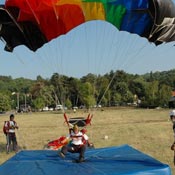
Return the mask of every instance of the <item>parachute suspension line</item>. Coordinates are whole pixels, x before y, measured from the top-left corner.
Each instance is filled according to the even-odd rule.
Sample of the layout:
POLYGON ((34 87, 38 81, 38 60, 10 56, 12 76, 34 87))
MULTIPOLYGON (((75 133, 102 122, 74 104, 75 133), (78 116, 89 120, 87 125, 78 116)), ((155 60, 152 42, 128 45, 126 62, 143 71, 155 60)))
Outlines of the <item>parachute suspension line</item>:
MULTIPOLYGON (((9 11, 8 14, 18 28, 21 32, 26 40, 27 41, 30 41, 28 39, 23 31, 23 29, 21 27, 11 14, 9 11)), ((0 40, 4 42, 4 40, 2 39, 0 40)), ((29 42, 29 43, 30 43, 31 42, 29 42)))
POLYGON ((86 47, 87 45, 87 58, 88 64, 87 62, 88 68, 87 66, 88 73, 90 70, 90 47, 89 49, 90 45, 89 47, 89 41, 87 31, 87 24, 84 25, 85 36, 85 40, 87 44, 86 47))
POLYGON ((56 63, 57 66, 56 68, 57 72, 59 72, 60 75, 63 75, 64 71, 63 70, 63 52, 61 48, 60 38, 61 39, 60 37, 57 41, 56 39, 57 43, 56 46, 57 52, 56 50, 57 55, 56 58, 57 56, 56 61, 57 65, 56 63))
POLYGON ((38 23, 39 26, 40 24, 39 19, 38 18, 31 6, 29 2, 27 1, 29 0, 26 0, 26 2, 28 6, 33 14, 35 18, 37 23, 38 23))
POLYGON ((11 13, 8 12, 8 14, 13 21, 20 31, 24 34, 24 33, 21 27, 11 14, 11 13))
MULTIPOLYGON (((116 37, 112 37, 112 41, 108 43, 110 44, 108 45, 109 49, 109 52, 108 50, 106 56, 105 55, 105 49, 101 49, 103 50, 103 59, 105 59, 105 56, 107 61, 109 59, 110 59, 111 50, 113 46, 114 42, 114 38, 116 37)), ((110 30, 106 30, 106 26, 107 26, 104 22, 105 26, 105 27, 103 31, 103 35, 104 37, 102 37, 103 41, 105 41, 105 38, 104 40, 105 36, 105 35, 109 36, 110 32, 110 30), (109 31, 109 32, 105 32, 108 31, 109 31)), ((97 104, 95 105, 100 105, 101 101, 102 100, 98 101, 98 100, 100 96, 100 93, 96 98, 96 100, 97 104)), ((99 61, 101 64, 102 66, 102 62, 103 60, 101 60, 101 57, 99 61)), ((116 31, 113 31, 112 34, 112 36, 114 36, 114 32, 116 31)), ((108 49, 107 47, 106 51, 108 49)), ((95 81, 94 85, 96 83, 95 81)), ((105 70, 100 70, 103 71, 105 70)), ((108 68, 107 70, 109 70, 108 68)), ((105 67, 106 69, 106 66, 105 67)))
POLYGON ((42 53, 41 55, 38 51, 37 54, 40 58, 39 61, 42 63, 40 64, 44 66, 42 67, 45 67, 48 71, 52 71, 53 67, 52 69, 51 61, 47 61, 50 60, 49 57, 48 52, 44 49, 43 48, 42 53))
MULTIPOLYGON (((100 105, 103 99, 110 87, 110 86, 114 79, 116 75, 116 71, 115 73, 108 84, 103 94, 99 100, 98 104, 96 105, 100 105)), ((112 66, 113 66, 116 61, 117 63, 119 52, 120 50, 121 52, 121 48, 119 47, 122 47, 122 42, 121 42, 119 43, 118 44, 118 48, 120 49, 117 50, 111 65, 110 67, 112 68, 112 66)), ((110 46, 111 50, 113 45, 114 40, 114 36, 111 44, 111 48, 110 46)), ((117 35, 117 42, 119 38, 118 39, 119 35, 117 35)), ((97 100, 100 96, 100 93, 99 96, 98 95, 97 100)))
POLYGON ((99 101, 98 105, 102 103, 101 102, 103 99, 109 88, 114 79, 116 75, 116 71, 113 76, 107 86, 100 100, 99 101))
MULTIPOLYGON (((130 60, 129 58, 131 54, 131 53, 128 52, 133 52, 133 51, 132 47, 136 45, 132 43, 137 43, 135 42, 136 38, 137 37, 131 37, 133 36, 128 37, 129 34, 124 33, 123 32, 122 37, 123 35, 120 50, 118 50, 119 54, 117 55, 119 55, 118 60, 120 64, 117 64, 117 69, 122 69, 122 66, 124 69, 124 65, 127 63, 128 65, 128 60, 130 60)), ((116 62, 113 64, 116 65, 116 62)))
POLYGON ((51 0, 51 3, 56 17, 56 18, 58 22, 59 17, 56 10, 54 3, 54 2, 55 1, 51 0))
MULTIPOLYGON (((153 44, 152 45, 151 49, 148 49, 150 50, 145 53, 149 53, 147 55, 147 57, 152 56, 153 57, 152 60, 153 62, 153 58, 156 62, 156 60, 154 59, 160 59, 162 56, 163 60, 165 56, 166 58, 166 54, 171 51, 171 49, 175 46, 172 45, 171 47, 167 46, 168 47, 163 47, 161 46, 164 44, 157 46, 153 44), (159 57, 157 57, 157 50, 158 48, 159 57), (160 47, 162 47, 161 50, 160 51, 160 47)), ((143 52, 143 56, 142 54, 140 57, 144 57, 145 56, 143 52)), ((157 60, 158 63, 159 60, 157 60)), ((163 43, 166 44, 168 43, 163 43)))
MULTIPOLYGON (((71 48, 71 43, 74 42, 74 38, 75 38, 76 33, 75 31, 73 35, 69 34, 71 33, 68 34, 68 33, 62 37, 61 37, 55 41, 59 43, 55 45, 60 47, 59 48, 59 50, 56 46, 56 52, 58 57, 58 52, 60 56, 57 59, 56 57, 57 68, 57 72, 60 72, 58 76, 59 76, 58 79, 58 84, 60 84, 60 89, 58 86, 59 94, 58 103, 59 103, 64 106, 63 107, 62 110, 61 110, 64 115, 65 111, 65 107, 66 97, 66 93, 64 90, 62 94, 61 92, 61 90, 62 84, 64 86, 63 82, 61 80, 62 75, 63 75, 67 74, 65 73, 65 69, 63 67, 63 57, 64 55, 65 58, 66 56, 65 54, 63 55, 63 52, 64 51, 65 51, 65 49, 61 49, 62 46, 63 48, 63 45, 61 45, 61 41, 63 38, 65 42, 66 40, 68 37, 70 41, 65 43, 69 45, 64 46, 66 48, 69 52, 64 52, 64 53, 68 54, 66 59, 68 59, 70 54, 71 48)), ((67 8, 64 12, 64 16, 68 15, 69 13, 68 9, 67 8)), ((57 23, 57 29, 59 29, 59 25, 58 24, 60 23, 57 23)), ((59 17, 57 17, 57 20, 59 20, 59 17)), ((72 21, 74 21, 73 19, 72 21)), ((69 63, 69 60, 68 61, 69 63)))
POLYGON ((105 58, 105 54, 106 48, 102 48, 104 47, 104 43, 106 43, 105 38, 107 34, 106 35, 107 31, 106 33, 107 29, 106 30, 107 26, 104 22, 103 25, 104 23, 103 28, 101 35, 103 36, 100 37, 99 46, 100 52, 99 50, 100 54, 99 53, 100 57, 99 60, 100 58, 99 63, 99 64, 97 68, 97 72, 101 72, 99 71, 102 70, 103 64, 105 58))
MULTIPOLYGON (((60 74, 61 74, 65 73, 63 71, 63 52, 61 48, 61 41, 62 37, 60 37, 56 39, 56 45, 55 49, 56 49, 55 51, 56 55, 54 56, 56 56, 55 60, 56 64, 56 72, 59 73, 59 82, 60 80, 60 74)), ((56 16, 57 21, 56 30, 57 31, 59 31, 59 14, 58 14, 54 5, 52 5, 56 16)), ((65 16, 67 14, 67 10, 65 10, 64 12, 65 16)), ((62 101, 60 101, 60 104, 62 104, 62 101)))
MULTIPOLYGON (((115 37, 112 37, 112 41, 110 45, 109 51, 107 53, 106 59, 107 57, 107 59, 112 57, 111 53, 113 53, 111 51, 114 45, 114 43, 115 37)), ((111 64, 110 69, 111 69, 114 64, 115 60, 115 58, 113 58, 113 60, 111 64)), ((115 36, 115 32, 114 30, 112 36, 115 36)), ((109 70, 108 68, 107 70, 109 70)))
MULTIPOLYGON (((18 28, 20 30, 24 37, 27 42, 28 40, 28 44, 30 45, 31 48, 30 42, 28 38, 28 36, 27 38, 23 30, 16 20, 11 14, 9 11, 8 14, 18 28)), ((28 1, 29 0, 26 0, 27 3, 32 12, 33 13, 36 20, 39 25, 39 21, 31 7, 28 1)))
POLYGON ((159 55, 164 56, 164 54, 167 54, 169 50, 170 51, 173 47, 174 49, 174 45, 173 44, 170 48, 167 43, 164 43, 158 46, 155 46, 154 44, 154 49, 153 47, 151 51, 153 52, 149 52, 149 54, 156 53, 156 49, 158 49, 159 53, 159 55), (168 47, 167 48, 162 46, 167 44, 168 47), (161 50, 158 48, 162 47, 161 50))
POLYGON ((129 41, 126 46, 128 46, 124 49, 126 49, 126 51, 122 53, 121 57, 122 57, 124 61, 123 62, 123 66, 127 61, 128 63, 129 57, 128 55, 130 55, 129 51, 130 53, 131 49, 133 51, 132 47, 133 49, 133 43, 136 43, 136 37, 134 37, 134 40, 131 36, 129 39, 129 41))
MULTIPOLYGON (((47 50, 44 54, 44 58, 48 61, 46 61, 47 65, 49 64, 51 69, 50 68, 51 72, 61 72, 60 69, 61 71, 61 67, 58 60, 59 60, 60 56, 59 55, 61 52, 60 45, 59 40, 60 42, 60 38, 58 39, 58 38, 51 41, 48 44, 47 42, 47 46, 49 49, 49 53, 47 50)), ((56 11, 56 9, 53 3, 53 0, 52 1, 52 5, 56 19, 58 22, 59 18, 59 17, 56 11)), ((58 29, 58 23, 57 23, 56 28, 57 31, 58 29)))
MULTIPOLYGON (((135 65, 136 61, 138 63, 140 61, 142 61, 142 59, 137 60, 139 55, 139 53, 140 55, 145 48, 146 48, 147 44, 146 42, 145 45, 144 45, 133 54, 129 59, 128 63, 126 64, 125 65, 126 61, 122 66, 124 67, 126 65, 125 69, 126 67, 127 71, 129 67, 130 69, 134 63, 135 65)), ((139 57, 142 58, 142 56, 139 57)))
MULTIPOLYGON (((129 51, 128 51, 130 47, 129 46, 133 45, 129 43, 129 45, 127 47, 125 47, 125 50, 122 50, 123 46, 124 43, 127 43, 128 44, 126 41, 128 40, 128 37, 126 36, 126 37, 124 37, 122 36, 121 42, 118 42, 117 45, 118 46, 116 50, 116 53, 113 60, 112 60, 111 68, 112 66, 116 65, 116 63, 120 61, 119 58, 121 57, 121 58, 123 58, 122 60, 124 59, 125 60, 123 57, 125 57, 125 54, 128 54, 129 51), (123 51, 121 52, 121 51, 123 51), (122 56, 123 55, 123 57, 122 56)), ((98 103, 98 105, 101 104, 101 101, 102 101, 105 95, 107 92, 109 90, 110 86, 112 83, 116 75, 117 72, 116 72, 116 69, 114 74, 110 81, 108 84, 101 98, 100 99, 98 103)), ((119 35, 117 35, 117 39, 119 37, 120 34, 120 32, 119 35)), ((111 48, 113 44, 113 42, 111 43, 111 48)), ((132 43, 133 41, 131 41, 132 43)), ((118 69, 118 67, 117 68, 118 69)), ((124 35, 125 36, 125 35, 124 35)))
MULTIPOLYGON (((113 70, 114 68, 117 69, 122 69, 122 66, 124 69, 124 66, 128 64, 129 66, 129 61, 134 61, 130 59, 131 55, 133 55, 133 47, 137 44, 132 44, 137 42, 135 42, 137 38, 138 37, 132 37, 135 36, 130 34, 130 35, 128 38, 129 33, 125 32, 123 32, 119 31, 117 36, 119 37, 119 42, 116 43, 116 53, 112 62, 111 67, 113 66, 113 70)), ((118 42, 118 39, 117 40, 118 42)))
MULTIPOLYGON (((106 37, 107 39, 110 33, 110 32, 111 31, 106 28, 108 27, 106 22, 102 21, 100 21, 100 25, 99 26, 103 25, 100 29, 100 30, 103 29, 102 32, 99 32, 97 33, 97 27, 96 30, 96 37, 97 35, 99 33, 100 33, 100 36, 97 37, 101 39, 97 39, 98 42, 96 42, 96 53, 100 53, 98 55, 98 59, 96 57, 95 60, 99 60, 97 61, 99 62, 95 64, 97 65, 95 68, 97 72, 97 73, 101 71, 104 72, 105 67, 106 69, 106 64, 104 67, 104 64, 103 64, 106 59, 108 60, 108 58, 106 58, 108 55, 109 57, 109 50, 108 53, 107 50, 109 46, 110 48, 110 50, 113 44, 114 43, 110 42, 110 45, 106 46, 105 43, 109 41, 106 41, 106 37), (97 47, 97 43, 98 45, 100 47, 97 47), (107 56, 106 55, 106 51, 107 53, 107 56)), ((100 101, 98 100, 100 95, 100 93, 97 97, 96 95, 96 99, 97 105, 96 103, 97 107, 101 102, 101 99, 100 101)), ((96 78, 96 82, 95 80, 94 85, 98 82, 97 81, 98 75, 96 78)), ((94 92, 95 94, 95 90, 94 88, 94 92)), ((95 109, 97 108, 92 108, 95 109)))
POLYGON ((24 65, 25 64, 23 60, 19 55, 18 53, 13 52, 14 54, 20 62, 21 63, 24 65))
MULTIPOLYGON (((96 60, 97 56, 97 47, 98 49, 97 44, 97 39, 98 41, 97 36, 97 21, 95 21, 95 48, 94 55, 95 67, 97 67, 97 58, 96 60)), ((95 89, 97 81, 97 80, 98 74, 94 81, 93 86, 94 87, 93 91, 93 95, 95 99, 96 103, 98 98, 97 97, 95 98, 96 93, 95 95, 96 89, 95 89)))
MULTIPOLYGON (((61 71, 63 75, 62 64, 63 59, 62 56, 63 58, 62 54, 63 56, 62 50, 60 44, 60 39, 62 38, 57 38, 56 41, 56 45, 55 50, 54 52, 56 53, 55 58, 55 63, 54 63, 56 67, 55 68, 56 72, 60 74, 61 74, 61 71)), ((56 33, 59 29, 59 15, 57 11, 56 10, 55 6, 53 2, 53 0, 52 1, 52 7, 53 7, 56 18, 57 23, 56 28, 56 33)), ((61 103, 62 105, 62 102, 61 103)))
POLYGON ((117 66, 116 68, 117 70, 119 66, 118 64, 120 63, 121 55, 122 52, 125 52, 125 48, 123 46, 126 39, 123 34, 119 31, 116 33, 116 39, 117 37, 116 41, 118 42, 113 45, 116 46, 114 45, 118 46, 116 48, 116 52, 113 53, 115 53, 113 59, 113 61, 111 63, 110 68, 107 69, 114 69, 114 67, 116 64, 117 62, 117 66))
MULTIPOLYGON (((116 52, 116 54, 114 58, 115 58, 115 61, 112 63, 116 62, 115 63, 120 60, 124 63, 120 64, 120 68, 119 66, 117 66, 117 70, 119 67, 121 70, 122 65, 125 65, 126 61, 127 62, 129 58, 128 54, 129 56, 129 50, 133 50, 131 49, 133 46, 133 40, 132 38, 134 38, 135 41, 136 39, 136 37, 132 37, 133 36, 128 37, 127 35, 128 35, 130 34, 125 35, 127 34, 123 32, 121 32, 122 38, 122 42, 120 42, 118 47, 120 47, 116 52), (128 39, 129 37, 130 41, 128 43, 128 39), (123 36, 127 36, 126 37, 125 41, 124 39, 125 37, 123 36), (124 44, 127 46, 123 47, 124 44), (123 48, 123 51, 122 49, 123 48)), ((129 23, 131 19, 129 19, 128 21, 129 23)), ((118 46, 118 41, 117 44, 118 46)), ((113 65, 115 65, 114 63, 113 65)))
MULTIPOLYGON (((55 68, 59 67, 55 65, 59 65, 53 60, 59 60, 54 58, 58 56, 59 55, 54 53, 60 52, 59 51, 60 49, 53 47, 53 43, 56 41, 51 41, 48 43, 44 46, 42 46, 48 48, 49 52, 45 48, 41 50, 40 49, 36 52, 39 56, 40 57, 39 61, 41 62, 41 66, 42 64, 50 73, 50 71, 53 72, 57 72, 57 69, 55 68), (55 48, 55 52, 54 50, 55 48)), ((30 4, 28 4, 32 12, 36 19, 36 14, 33 12, 31 7, 30 4)), ((59 46, 59 44, 54 44, 57 46, 59 46)), ((37 24, 40 26, 40 23, 37 24)), ((55 9, 54 5, 53 8, 54 9, 55 9)), ((56 12, 55 10, 55 14, 56 16, 56 12)), ((57 18, 56 18, 57 20, 59 19, 57 18)))
MULTIPOLYGON (((61 94, 61 89, 60 89, 62 86, 61 76, 63 75, 60 75, 66 73, 62 71, 66 69, 63 68, 63 56, 66 56, 62 54, 65 49, 64 50, 60 48, 62 47, 61 42, 62 39, 66 40, 67 36, 68 37, 74 40, 74 37, 71 37, 67 34, 62 37, 58 38, 55 40, 57 44, 56 43, 56 47, 53 47, 57 49, 55 51, 56 55, 55 64, 57 71, 55 72, 59 72, 58 77, 59 75, 58 80, 58 86, 61 86, 56 88, 59 92, 57 93, 60 93, 55 95, 58 95, 58 99, 57 104, 62 104, 63 106, 62 110, 61 110, 63 114, 65 111, 65 107, 64 109, 66 97, 66 92, 62 93, 61 94)), ((66 46, 65 48, 69 50, 72 50, 70 49, 71 45, 71 43, 69 40, 68 49, 66 46)), ((64 12, 64 15, 67 15, 68 14, 68 10, 67 8, 64 12)), ((56 19, 59 20, 59 16, 58 16, 56 11, 55 10, 57 17, 56 19)), ((58 25, 56 25, 59 30, 59 23, 56 24, 58 25)), ((70 52, 65 52, 68 53, 70 54, 70 52)), ((55 8, 54 6, 53 8, 55 8)))
MULTIPOLYGON (((49 62, 45 61, 48 59, 49 60, 50 56, 49 58, 48 52, 43 53, 44 55, 45 56, 41 56, 39 53, 39 51, 35 52, 38 53, 38 54, 42 61, 43 60, 42 62, 41 60, 41 64, 43 64, 43 62, 46 62, 46 66, 47 64, 46 68, 49 70, 50 70, 52 66, 49 65, 51 64, 50 61, 49 62), (51 67, 50 68, 50 69, 47 68, 51 67)), ((32 8, 28 0, 26 0, 26 2, 32 13, 35 18, 36 21, 39 26, 40 26, 40 23, 38 18, 36 14, 32 8)), ((46 50, 44 49, 42 49, 42 52, 46 50)), ((39 60, 40 62, 40 59, 39 60)))
MULTIPOLYGON (((13 52, 13 53, 22 65, 26 65, 24 66, 27 67, 28 63, 24 61, 25 60, 21 57, 22 55, 15 51, 17 50, 14 50, 13 52)), ((40 58, 39 60, 37 56, 37 59, 40 61, 41 65, 45 66, 45 64, 43 64, 43 60, 45 63, 45 61, 41 55, 37 52, 32 53, 36 56, 37 54, 40 58)), ((49 65, 45 67, 45 68, 49 70, 49 65)), ((30 73, 29 69, 28 72, 29 73, 30 73)))
MULTIPOLYGON (((161 56, 163 56, 163 54, 167 54, 168 52, 169 50, 170 52, 170 48, 172 51, 172 47, 174 50, 175 45, 174 47, 174 43, 171 47, 167 47, 165 50, 161 49, 161 56)), ((159 46, 158 45, 158 47, 159 47, 159 46)))
MULTIPOLYGON (((133 48, 132 50, 133 46, 133 39, 131 38, 134 38, 135 42, 136 41, 138 37, 134 37, 130 36, 129 39, 132 39, 132 40, 129 41, 132 43, 128 44, 127 42, 127 49, 125 46, 125 52, 123 52, 123 54, 121 56, 122 59, 124 60, 122 64, 121 63, 121 67, 127 66, 125 67, 127 67, 131 65, 131 60, 133 64, 133 59, 130 59, 130 58, 133 53, 133 48), (129 54, 129 51, 131 51, 131 54, 129 54)), ((133 55, 135 55, 134 58, 136 58, 136 56, 140 50, 135 54, 133 55)), ((144 9, 138 9, 140 10, 136 10, 139 11, 144 11, 144 9)), ((131 22, 131 18, 127 21, 130 22, 131 22)), ((144 48, 143 46, 142 48, 144 48)), ((140 41, 140 38, 139 39, 140 41)))
MULTIPOLYGON (((134 42, 133 42, 133 38, 130 36, 129 38, 126 34, 125 36, 126 33, 123 33, 124 37, 122 37, 126 40, 123 40, 123 46, 124 44, 123 50, 120 50, 123 52, 120 52, 120 56, 121 60, 120 65, 118 65, 118 69, 121 69, 124 64, 124 63, 128 61, 129 53, 130 48, 133 47, 133 43, 136 43, 134 42)), ((135 41, 135 36, 134 39, 135 41)))
MULTIPOLYGON (((56 66, 54 71, 58 73, 59 72, 61 73, 62 72, 61 67, 63 66, 61 66, 62 64, 62 52, 60 48, 60 38, 58 39, 57 37, 56 42, 56 46, 54 48, 53 53, 56 53, 56 55, 52 54, 54 55, 53 60, 56 60, 53 62, 53 66, 56 66), (57 55, 61 54, 60 55, 60 56, 57 55), (60 59, 61 61, 59 61, 60 59)), ((55 15, 57 21, 56 30, 57 32, 59 29, 59 24, 58 26, 59 22, 58 24, 59 18, 59 16, 56 10, 56 8, 54 4, 53 0, 50 1, 52 1, 52 5, 55 15)), ((51 49, 54 47, 50 47, 51 49)))
POLYGON ((94 21, 95 25, 94 28, 95 26, 95 45, 94 58, 95 63, 94 64, 96 68, 97 64, 95 57, 96 59, 97 57, 97 21, 94 21))

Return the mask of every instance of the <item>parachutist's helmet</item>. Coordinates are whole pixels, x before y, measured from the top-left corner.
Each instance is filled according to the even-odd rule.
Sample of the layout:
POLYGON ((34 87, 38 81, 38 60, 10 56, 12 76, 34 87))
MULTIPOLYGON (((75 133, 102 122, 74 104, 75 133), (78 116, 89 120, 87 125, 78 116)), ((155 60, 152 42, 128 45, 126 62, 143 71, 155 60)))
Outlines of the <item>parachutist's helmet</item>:
POLYGON ((73 126, 73 131, 75 131, 79 130, 78 126, 76 125, 73 126))
POLYGON ((172 122, 175 122, 175 110, 172 110, 169 115, 172 122))

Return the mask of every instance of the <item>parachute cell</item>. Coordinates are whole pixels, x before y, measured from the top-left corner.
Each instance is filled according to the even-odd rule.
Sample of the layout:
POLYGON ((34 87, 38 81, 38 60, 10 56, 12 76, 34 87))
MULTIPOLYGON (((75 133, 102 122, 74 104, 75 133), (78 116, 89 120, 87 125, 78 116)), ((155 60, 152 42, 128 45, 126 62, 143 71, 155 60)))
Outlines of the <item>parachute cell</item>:
POLYGON ((88 21, 97 20, 101 20, 106 21, 112 24, 121 31, 125 31, 136 34, 142 37, 146 37, 149 41, 154 43, 157 45, 166 42, 174 41, 175 38, 174 29, 175 6, 171 0, 133 0, 129 1, 125 0, 57 0, 42 0, 38 1, 34 0, 7 0, 4 5, 1 6, 0 13, 1 20, 0 21, 1 28, 0 29, 0 36, 2 40, 5 40, 6 44, 5 50, 13 51, 13 48, 19 45, 25 45, 31 50, 35 51, 42 46, 42 45, 59 36, 65 34, 74 28, 88 21))

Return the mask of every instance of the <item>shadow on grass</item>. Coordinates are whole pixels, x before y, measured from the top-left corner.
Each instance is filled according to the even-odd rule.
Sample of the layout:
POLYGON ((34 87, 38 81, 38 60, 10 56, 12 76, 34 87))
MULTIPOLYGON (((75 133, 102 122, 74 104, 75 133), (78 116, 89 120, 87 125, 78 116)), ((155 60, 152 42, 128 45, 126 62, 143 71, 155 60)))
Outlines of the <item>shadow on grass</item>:
POLYGON ((4 143, 0 143, 0 152, 6 152, 6 144, 4 143))
MULTIPOLYGON (((6 154, 6 143, 0 143, 0 152, 5 152, 6 154)), ((18 146, 18 151, 26 149, 27 148, 23 147, 18 146)), ((12 143, 10 147, 10 152, 14 152, 13 149, 12 143)))

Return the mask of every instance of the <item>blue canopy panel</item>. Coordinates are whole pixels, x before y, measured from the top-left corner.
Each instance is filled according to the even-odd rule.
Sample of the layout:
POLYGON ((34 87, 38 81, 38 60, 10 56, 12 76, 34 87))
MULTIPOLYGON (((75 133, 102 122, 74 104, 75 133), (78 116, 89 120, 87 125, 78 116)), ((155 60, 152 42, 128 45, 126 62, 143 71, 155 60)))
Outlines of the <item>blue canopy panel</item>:
POLYGON ((22 151, 20 152, 0 166, 0 175, 52 175, 56 174, 65 175, 79 175, 77 174, 86 175, 149 175, 171 175, 171 171, 169 166, 160 162, 149 156, 127 145, 124 145, 116 147, 101 148, 95 149, 90 149, 86 151, 86 161, 82 163, 75 163, 71 160, 76 160, 79 154, 74 154, 68 153, 65 159, 62 159, 58 156, 57 151, 44 150, 28 151, 22 151))
POLYGON ((111 3, 123 5, 127 9, 123 19, 122 18, 122 23, 119 30, 126 31, 137 34, 140 36, 145 37, 147 38, 149 35, 151 28, 152 30, 153 23, 152 16, 151 18, 150 13, 148 9, 149 7, 149 1, 147 0, 137 0, 133 1, 123 0, 116 0, 118 1, 111 2, 111 3))

